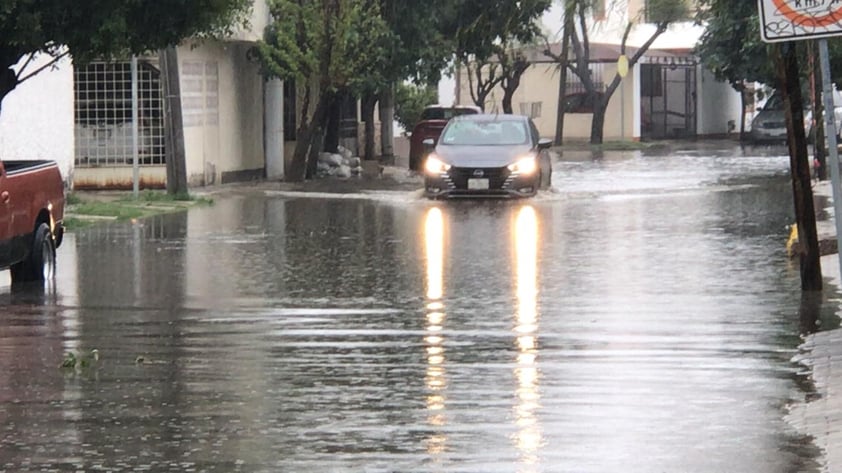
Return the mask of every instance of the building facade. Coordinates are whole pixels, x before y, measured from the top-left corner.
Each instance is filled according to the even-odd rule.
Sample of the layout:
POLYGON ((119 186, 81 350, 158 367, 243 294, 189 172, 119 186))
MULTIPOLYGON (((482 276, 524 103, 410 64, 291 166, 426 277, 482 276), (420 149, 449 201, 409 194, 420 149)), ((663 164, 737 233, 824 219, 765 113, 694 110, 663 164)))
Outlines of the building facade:
MULTIPOLYGON (((719 81, 703 67, 693 51, 704 29, 689 19, 674 23, 653 43, 637 65, 630 70, 610 99, 606 112, 604 140, 687 139, 727 135, 737 129, 742 115, 740 95, 726 83, 719 81)), ((649 6, 647 0, 600 0, 589 23, 590 55, 589 67, 598 90, 604 91, 617 73, 623 35, 629 22, 634 24, 626 43, 626 55, 630 56, 654 34, 656 27, 648 19, 649 6)), ((543 53, 545 46, 527 48, 526 54, 532 64, 525 73, 513 98, 514 112, 531 116, 542 135, 549 138, 555 135, 559 96, 559 65, 543 53)), ((581 81, 568 71, 565 97, 564 139, 587 140, 590 136, 592 117, 581 81)), ((502 111, 502 88, 497 87, 489 96, 485 109, 490 112, 502 111)), ((471 102, 468 80, 460 79, 456 83, 458 104, 467 104, 471 102)), ((557 55, 561 52, 560 44, 553 44, 549 46, 557 55)), ((560 14, 558 7, 548 15, 560 14)))
MULTIPOLYGON (((255 0, 248 25, 223 40, 187 40, 177 48, 188 185, 198 186, 267 177, 283 178, 283 86, 280 81, 263 79, 257 63, 249 59, 248 52, 262 36, 270 18, 265 0, 255 0)), ((133 132, 131 64, 129 60, 75 65, 67 58, 23 83, 4 100, 0 120, 0 154, 6 159, 52 159, 59 162, 68 187, 83 189, 131 189, 133 185, 133 132)), ((166 112, 158 56, 138 57, 138 160, 141 188, 162 188, 166 187, 165 118, 166 112)))

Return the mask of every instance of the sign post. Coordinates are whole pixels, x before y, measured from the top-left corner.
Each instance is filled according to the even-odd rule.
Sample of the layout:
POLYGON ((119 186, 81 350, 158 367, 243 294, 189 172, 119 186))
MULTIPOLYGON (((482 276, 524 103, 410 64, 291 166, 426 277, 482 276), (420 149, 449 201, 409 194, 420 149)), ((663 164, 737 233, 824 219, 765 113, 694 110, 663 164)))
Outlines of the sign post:
POLYGON ((836 125, 832 89, 827 41, 827 37, 842 36, 842 3, 838 0, 759 0, 759 9, 761 24, 761 34, 764 42, 780 42, 811 39, 819 39, 820 62, 823 84, 824 117, 829 150, 829 165, 831 174, 832 197, 834 204, 834 215, 838 247, 841 251, 838 256, 840 271, 842 275, 842 189, 840 189, 840 175, 836 125))

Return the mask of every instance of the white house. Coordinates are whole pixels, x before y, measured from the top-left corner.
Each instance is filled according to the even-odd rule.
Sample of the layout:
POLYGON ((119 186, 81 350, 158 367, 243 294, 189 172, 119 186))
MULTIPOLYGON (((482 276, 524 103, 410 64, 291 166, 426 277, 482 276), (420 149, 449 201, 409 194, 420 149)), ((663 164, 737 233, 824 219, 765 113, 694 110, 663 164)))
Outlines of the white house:
MULTIPOLYGON (((258 64, 248 58, 248 51, 261 38, 270 18, 266 0, 255 0, 247 27, 222 40, 188 40, 178 47, 179 71, 188 184, 196 186, 267 177, 282 178, 284 169, 283 134, 283 85, 279 80, 267 81, 261 76, 258 64)), ((53 159, 59 161, 67 184, 80 189, 131 189, 133 184, 132 110, 130 60, 73 65, 70 60, 63 60, 56 68, 48 69, 22 84, 4 99, 0 116, 0 155, 7 159, 53 159)), ((139 117, 138 121, 140 182, 142 188, 163 188, 166 184, 164 125, 164 105, 158 56, 138 58, 139 117)))
MULTIPOLYGON (((638 64, 632 68, 610 100, 606 115, 604 134, 606 140, 629 140, 723 136, 737 128, 741 115, 740 95, 727 84, 719 81, 701 65, 693 50, 704 30, 691 20, 674 24, 658 38, 638 64)), ((599 88, 604 89, 615 76, 624 30, 629 21, 635 24, 626 43, 628 56, 645 43, 655 30, 655 25, 647 22, 647 0, 600 0, 589 23, 589 37, 591 45, 591 69, 599 88)), ((558 65, 542 53, 544 45, 527 51, 533 64, 524 75, 513 100, 515 112, 532 116, 542 136, 554 137, 558 105, 558 65)), ((564 138, 584 140, 589 139, 592 117, 586 104, 581 103, 583 88, 576 75, 568 72, 564 138)), ((561 27, 561 8, 557 6, 546 15, 548 29, 556 33, 561 27)), ((456 100, 463 105, 471 102, 467 80, 457 80, 456 100)), ((502 110, 502 89, 498 87, 492 93, 486 106, 487 111, 502 110)), ((561 52, 560 44, 550 45, 556 54, 561 52)))

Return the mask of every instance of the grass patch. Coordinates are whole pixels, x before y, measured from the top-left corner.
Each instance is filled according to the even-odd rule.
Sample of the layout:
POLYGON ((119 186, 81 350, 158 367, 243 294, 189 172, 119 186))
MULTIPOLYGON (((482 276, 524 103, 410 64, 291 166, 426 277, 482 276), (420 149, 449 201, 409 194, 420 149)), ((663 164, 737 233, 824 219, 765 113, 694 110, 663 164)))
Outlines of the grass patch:
POLYGON ((201 197, 197 198, 188 194, 178 195, 170 195, 164 192, 144 191, 136 199, 130 193, 113 196, 88 196, 71 193, 66 198, 67 205, 64 222, 67 229, 77 229, 91 226, 104 221, 126 221, 182 211, 197 205, 209 205, 213 203, 212 199, 201 197))
POLYGON ((608 141, 610 142, 605 142, 601 145, 594 145, 594 149, 601 149, 607 151, 628 151, 645 150, 653 147, 651 143, 645 143, 633 141, 608 141))
POLYGON ((154 202, 158 203, 163 202, 180 202, 203 203, 207 204, 212 203, 212 200, 204 197, 196 197, 187 193, 181 193, 173 195, 164 192, 147 190, 138 194, 137 200, 130 194, 119 199, 119 201, 132 202, 154 202))

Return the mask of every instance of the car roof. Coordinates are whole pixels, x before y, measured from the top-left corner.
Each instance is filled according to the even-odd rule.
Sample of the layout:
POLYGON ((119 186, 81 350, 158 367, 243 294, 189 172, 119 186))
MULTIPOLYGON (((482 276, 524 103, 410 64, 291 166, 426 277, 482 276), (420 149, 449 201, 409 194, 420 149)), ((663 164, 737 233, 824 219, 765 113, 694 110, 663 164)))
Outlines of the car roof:
POLYGON ((518 122, 523 122, 528 120, 528 117, 523 115, 503 114, 472 114, 468 115, 461 115, 453 118, 452 120, 465 121, 495 121, 518 122))
POLYGON ((478 113, 482 111, 479 107, 471 105, 450 105, 436 104, 426 105, 425 109, 456 109, 461 110, 465 109, 476 110, 478 113))

